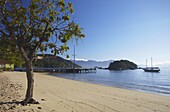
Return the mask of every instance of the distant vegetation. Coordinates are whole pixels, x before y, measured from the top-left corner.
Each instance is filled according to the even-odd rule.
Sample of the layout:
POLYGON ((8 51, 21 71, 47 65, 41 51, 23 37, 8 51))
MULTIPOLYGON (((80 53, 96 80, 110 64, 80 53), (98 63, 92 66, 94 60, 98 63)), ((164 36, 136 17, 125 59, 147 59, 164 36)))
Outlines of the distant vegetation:
POLYGON ((110 70, 122 70, 133 69, 137 69, 137 65, 134 63, 127 60, 122 60, 118 61, 115 61, 111 63, 110 64, 108 68, 110 70))
MULTIPOLYGON (((48 67, 63 68, 73 68, 74 64, 74 63, 68 60, 66 60, 58 56, 55 56, 51 54, 46 54, 42 55, 38 54, 37 57, 37 59, 33 61, 33 66, 36 67, 48 67)), ((75 65, 76 68, 79 68, 82 67, 76 64, 75 65)))

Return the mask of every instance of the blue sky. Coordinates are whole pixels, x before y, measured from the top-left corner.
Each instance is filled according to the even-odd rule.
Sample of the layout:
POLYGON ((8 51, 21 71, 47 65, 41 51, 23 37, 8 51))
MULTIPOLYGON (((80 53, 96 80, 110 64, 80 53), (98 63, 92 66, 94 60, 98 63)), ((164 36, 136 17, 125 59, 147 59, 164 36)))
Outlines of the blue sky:
MULTIPOLYGON (((74 18, 80 25, 83 29, 83 31, 86 36, 85 38, 79 41, 78 46, 76 46, 76 54, 78 59, 83 59, 106 60, 113 59, 111 60, 120 59, 128 59, 137 63, 138 64, 145 64, 146 58, 150 59, 152 55, 155 64, 166 63, 170 63, 170 0, 68 0, 72 2, 75 10, 74 14, 74 18)), ((69 54, 73 54, 73 42, 71 41, 69 54)))

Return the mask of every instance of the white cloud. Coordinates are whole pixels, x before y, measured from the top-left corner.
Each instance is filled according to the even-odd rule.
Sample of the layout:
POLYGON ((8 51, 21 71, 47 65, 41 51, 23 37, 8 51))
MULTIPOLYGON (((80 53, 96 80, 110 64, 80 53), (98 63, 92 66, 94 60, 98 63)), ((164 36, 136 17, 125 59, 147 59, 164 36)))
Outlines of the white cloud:
MULTIPOLYGON (((89 60, 83 59, 76 58, 75 60, 78 61, 87 61, 89 60)), ((67 59, 70 60, 74 60, 71 58, 67 59)))
POLYGON ((89 60, 83 59, 76 58, 75 60, 80 61, 87 61, 89 60))

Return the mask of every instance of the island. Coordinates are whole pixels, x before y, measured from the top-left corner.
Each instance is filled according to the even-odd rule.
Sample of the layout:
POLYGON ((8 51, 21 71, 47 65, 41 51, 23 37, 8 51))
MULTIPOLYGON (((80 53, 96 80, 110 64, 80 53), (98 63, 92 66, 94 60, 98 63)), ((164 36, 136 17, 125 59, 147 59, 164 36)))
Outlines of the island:
POLYGON ((115 61, 109 64, 109 65, 108 69, 111 70, 124 70, 133 69, 137 69, 137 64, 134 63, 127 60, 121 60, 119 61, 115 61))

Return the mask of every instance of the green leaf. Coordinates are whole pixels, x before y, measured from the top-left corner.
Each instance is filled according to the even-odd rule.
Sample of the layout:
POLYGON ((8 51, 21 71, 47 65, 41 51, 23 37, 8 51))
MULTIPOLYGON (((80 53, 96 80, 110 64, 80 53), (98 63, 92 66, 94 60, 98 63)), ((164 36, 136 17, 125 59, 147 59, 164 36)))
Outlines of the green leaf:
POLYGON ((65 12, 65 8, 61 8, 60 12, 65 12))
POLYGON ((67 60, 70 56, 68 55, 66 55, 67 60))
POLYGON ((62 44, 63 43, 66 43, 67 41, 67 39, 63 38, 65 39, 61 39, 62 44))
POLYGON ((31 0, 34 2, 39 2, 41 0, 31 0))
POLYGON ((65 6, 64 0, 58 0, 58 5, 61 6, 59 7, 63 9, 65 6))
POLYGON ((70 8, 70 12, 71 14, 74 13, 74 9, 72 8, 70 8))
POLYGON ((50 22, 53 22, 54 21, 54 17, 52 16, 50 16, 50 22))
POLYGON ((71 8, 72 7, 72 3, 68 2, 68 6, 71 8))
POLYGON ((64 20, 66 21, 71 19, 70 18, 68 15, 64 15, 62 18, 64 20))

